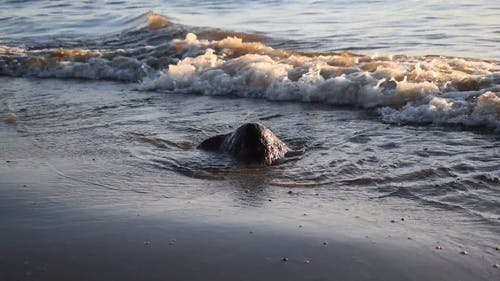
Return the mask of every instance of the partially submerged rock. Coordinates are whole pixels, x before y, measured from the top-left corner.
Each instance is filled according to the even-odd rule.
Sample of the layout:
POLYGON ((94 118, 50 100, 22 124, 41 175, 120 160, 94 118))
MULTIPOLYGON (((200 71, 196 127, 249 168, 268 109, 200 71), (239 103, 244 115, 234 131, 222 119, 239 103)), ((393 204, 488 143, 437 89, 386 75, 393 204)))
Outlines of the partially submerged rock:
POLYGON ((246 123, 238 128, 232 133, 214 136, 203 141, 197 148, 209 151, 216 151, 225 152, 229 154, 239 161, 246 163, 253 163, 271 165, 284 157, 289 150, 286 144, 282 141, 270 130, 263 125, 258 123, 246 123))

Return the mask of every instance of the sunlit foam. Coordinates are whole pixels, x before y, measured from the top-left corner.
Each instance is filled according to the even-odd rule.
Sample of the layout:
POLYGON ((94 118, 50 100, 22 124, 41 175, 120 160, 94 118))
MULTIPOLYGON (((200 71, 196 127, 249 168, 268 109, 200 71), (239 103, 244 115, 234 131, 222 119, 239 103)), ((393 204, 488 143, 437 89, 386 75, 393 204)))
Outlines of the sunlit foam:
MULTIPOLYGON (((436 56, 424 56, 420 57, 376 55, 371 56, 348 53, 307 53, 275 49, 262 42, 248 42, 229 32, 227 36, 213 41, 188 31, 183 39, 176 39, 159 46, 145 46, 137 49, 100 51, 75 48, 71 49, 26 50, 0 46, 0 74, 16 76, 58 77, 141 81, 139 89, 215 95, 229 95, 291 101, 312 102, 368 108, 378 108, 383 121, 399 123, 453 123, 471 125, 477 124, 500 128, 498 112, 500 66, 498 62, 436 56)), ((150 13, 151 22, 164 18, 150 13)))
POLYGON ((168 21, 167 20, 164 16, 154 13, 151 13, 147 15, 147 19, 149 27, 152 29, 159 29, 167 26, 168 25, 168 21))

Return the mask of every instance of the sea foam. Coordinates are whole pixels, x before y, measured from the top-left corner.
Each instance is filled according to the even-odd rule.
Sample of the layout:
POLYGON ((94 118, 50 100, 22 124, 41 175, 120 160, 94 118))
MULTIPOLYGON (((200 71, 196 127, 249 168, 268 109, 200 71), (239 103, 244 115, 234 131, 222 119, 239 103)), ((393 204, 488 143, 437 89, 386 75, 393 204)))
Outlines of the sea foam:
POLYGON ((260 43, 246 43, 238 38, 228 38, 218 41, 199 40, 194 34, 188 34, 185 39, 175 41, 176 48, 181 50, 187 56, 164 70, 160 70, 158 75, 153 78, 144 79, 139 88, 145 90, 162 90, 175 92, 200 93, 208 95, 234 95, 244 97, 257 97, 272 100, 286 100, 308 102, 319 102, 334 105, 347 105, 365 108, 377 108, 383 120, 390 123, 412 123, 421 124, 432 123, 477 126, 498 127, 500 123, 500 102, 498 86, 500 79, 499 65, 495 62, 433 56, 428 57, 384 56, 360 56, 347 53, 326 55, 305 54, 273 49, 260 43))
MULTIPOLYGON (((143 30, 133 31, 130 36, 150 36, 155 38, 163 35, 182 34, 184 39, 174 39, 161 44, 112 49, 104 45, 100 49, 64 48, 34 50, 0 46, 0 75, 69 78, 104 79, 139 82, 137 89, 184 93, 195 93, 209 95, 229 95, 281 101, 311 102, 376 109, 384 122, 402 124, 451 124, 500 128, 500 66, 499 62, 438 56, 413 57, 401 55, 358 55, 349 53, 331 54, 306 53, 275 49, 261 42, 246 42, 242 39, 227 33, 217 37, 215 31, 200 30, 199 34, 209 34, 208 38, 221 38, 212 40, 200 38, 195 34, 171 23, 161 16, 153 14, 148 17, 148 25, 143 30)), ((132 39, 124 36, 125 41, 132 39)))

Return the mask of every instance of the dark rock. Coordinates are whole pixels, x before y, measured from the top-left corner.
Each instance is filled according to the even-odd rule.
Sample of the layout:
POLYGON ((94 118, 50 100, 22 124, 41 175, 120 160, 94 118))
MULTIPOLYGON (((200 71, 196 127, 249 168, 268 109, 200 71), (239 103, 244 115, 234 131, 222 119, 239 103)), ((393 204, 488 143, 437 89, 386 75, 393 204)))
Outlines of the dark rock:
POLYGON ((223 149, 223 145, 224 141, 229 134, 226 134, 222 135, 217 135, 213 137, 207 139, 200 143, 197 148, 200 149, 210 151, 218 151, 222 149, 223 149))
POLYGON ((218 151, 225 152, 229 154, 239 161, 246 163, 254 163, 270 165, 283 158, 289 150, 286 144, 282 141, 270 130, 264 126, 258 123, 246 123, 238 128, 232 133, 214 136, 203 141, 197 148, 209 151, 218 151))

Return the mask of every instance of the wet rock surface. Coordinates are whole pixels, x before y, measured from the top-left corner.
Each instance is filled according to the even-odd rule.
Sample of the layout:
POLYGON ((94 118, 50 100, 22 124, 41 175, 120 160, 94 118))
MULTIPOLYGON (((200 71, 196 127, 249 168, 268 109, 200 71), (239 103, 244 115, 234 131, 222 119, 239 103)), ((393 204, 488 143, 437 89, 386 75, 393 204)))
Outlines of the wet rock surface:
POLYGON ((245 163, 255 163, 267 165, 275 164, 278 160, 282 159, 289 150, 286 144, 282 141, 270 130, 260 123, 247 123, 237 128, 234 132, 223 135, 217 135, 207 139, 198 146, 198 149, 217 152, 225 152, 229 154, 239 161, 245 163))

